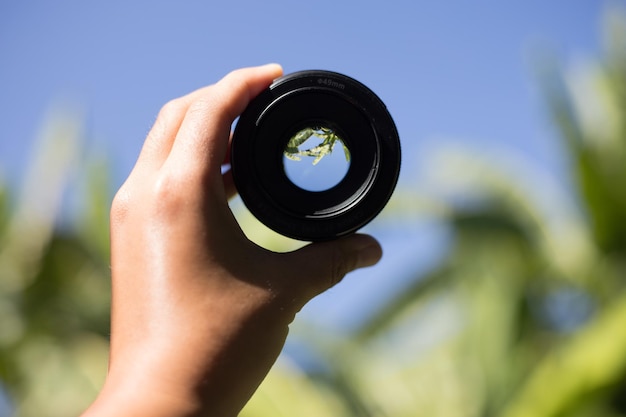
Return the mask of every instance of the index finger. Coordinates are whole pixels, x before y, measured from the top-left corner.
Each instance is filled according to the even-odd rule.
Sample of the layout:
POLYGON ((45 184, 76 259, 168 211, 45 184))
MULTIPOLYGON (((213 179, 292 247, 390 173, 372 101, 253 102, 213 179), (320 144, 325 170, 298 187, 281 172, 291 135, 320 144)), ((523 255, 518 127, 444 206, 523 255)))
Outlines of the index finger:
POLYGON ((197 96, 186 112, 184 119, 179 129, 167 162, 177 169, 188 170, 218 175, 228 147, 231 124, 237 116, 241 114, 251 100, 271 84, 273 80, 282 74, 282 68, 276 64, 270 64, 264 66, 240 69, 230 73, 215 84, 203 90, 202 94, 197 96))

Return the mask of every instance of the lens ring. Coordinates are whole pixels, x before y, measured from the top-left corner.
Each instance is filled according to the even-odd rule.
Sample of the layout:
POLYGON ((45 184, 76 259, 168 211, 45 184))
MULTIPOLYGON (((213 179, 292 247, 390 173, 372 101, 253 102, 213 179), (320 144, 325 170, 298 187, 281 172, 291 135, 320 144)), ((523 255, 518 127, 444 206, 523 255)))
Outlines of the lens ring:
POLYGON ((272 229, 286 236, 305 241, 328 240, 354 232, 369 222, 384 208, 396 185, 400 167, 400 144, 395 124, 383 103, 372 91, 357 81, 344 75, 327 71, 302 71, 279 78, 251 102, 238 121, 232 140, 231 162, 234 181, 242 200, 255 217, 272 229), (336 130, 350 150, 351 162, 345 177, 336 185, 325 191, 308 191, 297 186, 286 176, 283 165, 283 152, 288 141, 298 129, 318 123, 336 130))

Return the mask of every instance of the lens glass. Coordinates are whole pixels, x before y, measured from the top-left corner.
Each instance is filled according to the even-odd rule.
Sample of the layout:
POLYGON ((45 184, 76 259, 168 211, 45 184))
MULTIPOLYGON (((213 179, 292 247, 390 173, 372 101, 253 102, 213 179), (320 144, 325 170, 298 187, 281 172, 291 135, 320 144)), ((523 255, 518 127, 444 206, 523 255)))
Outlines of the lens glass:
POLYGON ((314 126, 301 129, 292 136, 285 147, 283 162, 286 175, 293 184, 307 191, 325 191, 340 183, 348 171, 350 164, 350 152, 344 141, 334 130, 324 126, 314 126))

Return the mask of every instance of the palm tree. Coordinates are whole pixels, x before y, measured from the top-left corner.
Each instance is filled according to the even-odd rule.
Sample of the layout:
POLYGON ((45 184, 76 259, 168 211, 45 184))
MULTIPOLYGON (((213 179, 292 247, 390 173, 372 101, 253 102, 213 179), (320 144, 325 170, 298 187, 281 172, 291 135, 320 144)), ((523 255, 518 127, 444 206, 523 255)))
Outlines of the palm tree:
MULTIPOLYGON (((606 60, 582 70, 561 70, 553 63, 543 65, 540 77, 548 108, 562 137, 564 154, 570 164, 571 181, 560 180, 514 154, 447 147, 428 156, 435 166, 429 187, 398 190, 387 211, 389 218, 427 218, 449 231, 450 244, 440 263, 427 273, 417 273, 408 285, 351 334, 339 337, 302 322, 293 329, 293 339, 305 346, 314 366, 304 366, 283 355, 241 416, 506 416, 626 416, 626 175, 626 18, 617 11, 608 12, 606 60)), ((19 416, 74 416, 94 398, 106 373, 109 298, 107 213, 111 197, 106 164, 79 164, 81 130, 75 118, 55 117, 45 130, 24 185, 17 196, 0 185, 0 379, 19 416), (70 167, 90 172, 84 184, 86 205, 59 223, 64 193, 71 176, 70 167)), ((239 219, 254 240, 279 250, 292 248, 295 242, 280 239, 243 214, 239 219)))
POLYGON ((76 116, 54 115, 45 126, 19 195, 13 197, 6 186, 1 187, 0 233, 0 388, 10 396, 10 409, 0 409, 0 415, 8 415, 13 408, 19 416, 59 416, 76 415, 92 401, 101 386, 107 367, 109 299, 110 290, 108 264, 108 210, 110 198, 105 172, 90 157, 86 166, 79 163, 82 134, 76 116), (65 192, 70 181, 73 167, 88 172, 84 185, 88 196, 77 216, 68 221, 60 222, 65 192))
MULTIPOLYGON (((572 176, 571 182, 562 180, 513 154, 448 147, 428 157, 436 168, 430 173, 435 180, 428 194, 406 189, 397 194, 387 212, 394 217, 426 216, 442 223, 451 233, 451 245, 442 263, 425 275, 418 273, 412 283, 353 334, 337 340, 311 329, 299 332, 323 364, 308 373, 314 385, 307 388, 343 404, 330 412, 313 415, 380 416, 626 416, 626 185, 626 17, 614 10, 607 14, 606 61, 584 69, 562 70, 549 61, 542 62, 540 76, 549 111, 559 131, 572 176)), ((301 396, 290 396, 273 386, 263 387, 244 415, 298 415, 306 407, 301 396), (261 405, 267 414, 254 412, 261 405)), ((277 371, 282 384, 291 377, 287 368, 277 371)), ((301 380, 302 370, 297 370, 295 380, 301 380)))

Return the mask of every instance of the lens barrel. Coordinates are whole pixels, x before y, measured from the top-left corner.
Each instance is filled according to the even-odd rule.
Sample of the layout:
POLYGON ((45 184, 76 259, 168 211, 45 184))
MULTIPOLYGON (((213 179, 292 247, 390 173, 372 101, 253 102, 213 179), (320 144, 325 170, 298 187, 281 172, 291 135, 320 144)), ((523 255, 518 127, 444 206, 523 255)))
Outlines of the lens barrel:
POLYGON ((311 70, 292 73, 276 80, 253 100, 239 118, 233 135, 231 147, 231 166, 235 185, 244 203, 253 215, 268 227, 281 234, 298 240, 311 241, 329 240, 354 232, 372 220, 384 207, 393 193, 399 175, 401 156, 399 137, 394 122, 384 104, 370 89, 350 77, 330 71, 311 70), (313 126, 324 126, 337 133, 349 150, 350 164, 345 177, 333 187, 322 191, 308 191, 294 184, 286 175, 283 160, 285 146, 298 131, 313 126))

